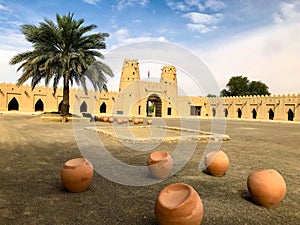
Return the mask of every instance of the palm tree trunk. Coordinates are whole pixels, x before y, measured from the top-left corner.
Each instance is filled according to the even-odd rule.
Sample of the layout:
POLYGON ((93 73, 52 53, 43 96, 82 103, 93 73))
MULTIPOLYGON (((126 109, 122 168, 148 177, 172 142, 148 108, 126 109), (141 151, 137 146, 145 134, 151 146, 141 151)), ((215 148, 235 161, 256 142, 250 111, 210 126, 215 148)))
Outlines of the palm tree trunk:
POLYGON ((63 116, 67 116, 69 113, 69 107, 70 109, 69 100, 69 82, 68 77, 67 79, 65 75, 64 77, 64 81, 63 92, 63 101, 61 111, 61 115, 63 116))

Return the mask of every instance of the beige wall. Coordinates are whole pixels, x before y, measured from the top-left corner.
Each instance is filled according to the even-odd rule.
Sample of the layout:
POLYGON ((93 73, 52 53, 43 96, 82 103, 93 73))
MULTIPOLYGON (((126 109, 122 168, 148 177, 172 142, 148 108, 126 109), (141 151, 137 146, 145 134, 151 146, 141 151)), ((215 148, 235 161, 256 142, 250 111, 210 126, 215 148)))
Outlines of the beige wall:
MULTIPOLYGON (((121 113, 127 116, 147 116, 146 110, 148 98, 153 94, 162 101, 161 113, 162 117, 187 117, 191 116, 191 111, 198 111, 194 117, 225 117, 225 111, 227 111, 227 118, 256 119, 269 120, 271 115, 270 111, 273 111, 273 120, 286 120, 300 121, 300 94, 296 95, 247 96, 212 98, 208 98, 196 96, 178 96, 178 90, 176 74, 176 68, 172 66, 167 66, 163 67, 161 77, 161 82, 150 82, 139 79, 138 60, 125 59, 120 80, 121 92, 107 92, 103 91, 99 93, 90 90, 87 95, 80 89, 70 89, 70 113, 80 114, 82 106, 85 104, 88 112, 94 115, 115 115, 121 113), (168 115, 168 108, 171 108, 171 115, 168 115), (135 78, 128 81, 128 77, 135 78), (99 111, 102 104, 102 112, 99 111), (106 107, 103 107, 104 103, 106 107)), ((0 83, 0 111, 8 111, 8 106, 11 100, 15 98, 19 105, 19 111, 28 112, 34 112, 36 103, 41 100, 44 106, 44 112, 58 111, 58 107, 62 99, 62 88, 58 89, 54 97, 52 88, 38 86, 33 90, 27 85, 18 87, 14 84, 0 83)))

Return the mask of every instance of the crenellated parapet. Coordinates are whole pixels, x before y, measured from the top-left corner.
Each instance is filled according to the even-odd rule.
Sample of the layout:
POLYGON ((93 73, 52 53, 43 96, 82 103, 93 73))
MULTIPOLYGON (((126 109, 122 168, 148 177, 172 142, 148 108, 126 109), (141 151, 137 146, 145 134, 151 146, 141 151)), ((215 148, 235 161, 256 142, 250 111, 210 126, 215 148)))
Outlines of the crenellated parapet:
MULTIPOLYGON (((165 117, 186 116, 209 117, 223 117, 236 119, 300 121, 300 94, 251 95, 241 96, 213 97, 191 96, 178 96, 178 90, 176 68, 175 66, 167 65, 162 68, 160 83, 147 79, 140 80, 139 64, 137 59, 125 59, 123 65, 121 73, 119 91, 103 91, 97 92, 90 90, 86 93, 80 88, 70 88, 70 112, 79 114, 85 112, 103 115, 123 114, 134 116, 151 116, 153 115, 165 117)), ((11 83, 0 83, 0 111, 7 111, 14 110, 31 112, 38 111, 59 111, 63 100, 63 90, 60 86, 54 96, 52 87, 36 86, 34 90, 28 85, 17 86, 11 83)))

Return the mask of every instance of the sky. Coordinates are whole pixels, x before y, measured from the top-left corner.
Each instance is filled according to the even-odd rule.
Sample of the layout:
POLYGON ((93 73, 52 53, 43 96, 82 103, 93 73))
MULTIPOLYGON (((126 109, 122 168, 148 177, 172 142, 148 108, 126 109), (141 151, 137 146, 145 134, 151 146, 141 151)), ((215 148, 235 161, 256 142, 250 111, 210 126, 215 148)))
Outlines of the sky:
MULTIPOLYGON (((300 75, 300 0, 179 0, 122 0, 118 1, 92 0, 53 0, 49 1, 39 0, 0 0, 0 82, 8 82, 15 83, 21 72, 16 73, 17 67, 9 65, 9 61, 14 55, 31 49, 31 43, 27 42, 21 32, 21 25, 26 24, 37 25, 46 18, 55 21, 56 13, 63 15, 72 12, 76 19, 85 19, 84 25, 97 24, 96 32, 106 32, 110 35, 106 40, 106 49, 102 51, 104 55, 125 45, 146 41, 166 42, 180 46, 194 54, 204 63, 211 72, 220 89, 225 88, 231 76, 246 76, 249 80, 261 81, 267 84, 272 94, 300 94, 300 83, 297 75, 300 75)), ((192 80, 183 72, 178 72, 178 81, 182 89, 186 89, 187 94, 197 96, 208 93, 199 93, 192 80)), ((140 64, 141 79, 146 79, 148 70, 151 70, 151 80, 159 80, 162 65, 156 63, 140 64)), ((109 80, 108 87, 112 90, 117 90, 120 71, 115 71, 115 79, 109 80)), ((201 83, 201 75, 192 74, 201 83)), ((218 95, 220 93, 210 93, 218 95)))

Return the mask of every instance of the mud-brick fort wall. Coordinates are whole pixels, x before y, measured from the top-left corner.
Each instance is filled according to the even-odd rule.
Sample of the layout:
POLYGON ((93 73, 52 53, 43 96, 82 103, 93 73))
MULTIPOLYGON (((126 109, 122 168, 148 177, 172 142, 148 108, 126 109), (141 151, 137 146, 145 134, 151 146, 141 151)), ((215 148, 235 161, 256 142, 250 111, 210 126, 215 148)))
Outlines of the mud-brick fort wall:
MULTIPOLYGON (((48 87, 36 86, 34 90, 32 90, 31 86, 27 85, 16 86, 15 84, 9 83, 0 83, 0 111, 9 111, 32 112, 56 112, 60 111, 61 104, 63 99, 62 88, 58 88, 55 95, 52 88, 48 87)), ((81 90, 74 88, 70 88, 70 113, 76 113, 85 112, 100 113, 100 109, 102 104, 102 112, 112 112, 114 101, 117 95, 117 92, 106 92, 104 91, 97 93, 93 91, 89 91, 87 95, 81 90)))
MULTIPOLYGON (((125 59, 123 65, 118 92, 107 92, 103 91, 99 92, 89 91, 87 96, 82 90, 74 88, 70 89, 70 113, 80 114, 86 112, 96 115, 112 115, 121 114, 131 116, 181 117, 221 117, 241 119, 250 119, 296 121, 300 121, 300 94, 286 95, 255 96, 246 96, 226 97, 210 98, 195 96, 178 96, 178 90, 176 69, 174 66, 166 65, 162 69, 160 82, 152 82, 145 80, 140 80, 139 64, 136 59, 125 59), (154 108, 154 112, 148 114, 150 103, 154 108)), ((14 84, 0 83, 0 111, 17 111, 30 112, 43 111, 48 112, 59 111, 62 103, 62 88, 58 89, 54 96, 52 88, 37 86, 33 91, 29 85, 25 85, 18 87, 14 84)))
POLYGON ((62 90, 60 87, 57 91, 57 93, 54 97, 53 93, 53 89, 45 87, 41 87, 37 86, 34 90, 28 85, 22 85, 18 87, 14 84, 8 83, 0 83, 0 111, 6 111, 15 110, 23 112, 46 111, 58 111, 58 107, 62 99, 62 90))
POLYGON ((300 94, 296 95, 294 94, 292 95, 288 94, 286 95, 254 96, 222 97, 224 98, 207 98, 209 104, 211 116, 221 117, 220 116, 231 118, 260 119, 265 120, 281 120, 300 121, 300 94))

